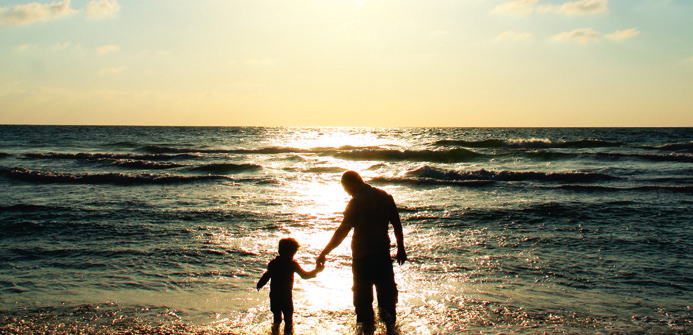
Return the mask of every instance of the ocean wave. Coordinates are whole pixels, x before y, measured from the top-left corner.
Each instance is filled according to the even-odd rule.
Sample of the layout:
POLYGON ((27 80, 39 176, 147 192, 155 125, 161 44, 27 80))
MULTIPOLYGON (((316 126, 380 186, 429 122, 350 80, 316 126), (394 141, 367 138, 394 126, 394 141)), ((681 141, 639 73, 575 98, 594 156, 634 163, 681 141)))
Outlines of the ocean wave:
POLYGON ((162 160, 185 159, 197 159, 201 156, 192 154, 177 154, 173 155, 167 154, 145 154, 123 153, 61 153, 50 152, 46 153, 25 153, 20 156, 20 158, 37 159, 62 159, 85 160, 112 159, 122 159, 143 160, 158 161, 162 160))
POLYGON ((229 177, 217 176, 185 176, 169 175, 139 174, 107 173, 89 173, 81 174, 65 173, 50 171, 34 171, 23 168, 16 168, 12 169, 0 168, 0 174, 12 179, 30 182, 45 183, 91 184, 139 185, 154 184, 168 184, 189 183, 225 179, 229 177))
POLYGON ((364 147, 344 146, 336 148, 332 147, 321 147, 304 149, 289 147, 269 147, 253 149, 214 149, 192 148, 161 146, 146 146, 144 150, 154 153, 192 153, 215 154, 290 154, 310 153, 338 158, 352 160, 408 161, 418 161, 422 162, 426 161, 442 163, 447 162, 463 162, 475 159, 484 155, 465 149, 460 148, 445 150, 408 150, 386 149, 374 147, 364 147))
POLYGON ((617 179, 619 178, 605 174, 586 172, 547 172, 525 171, 488 171, 484 169, 473 171, 462 171, 446 170, 428 166, 425 166, 420 168, 406 173, 407 177, 428 178, 437 180, 452 181, 476 180, 485 181, 527 181, 564 182, 570 183, 585 182, 592 182, 617 179))
POLYGON ((650 161, 659 162, 693 162, 693 155, 672 153, 668 154, 636 154, 614 153, 595 153, 594 155, 600 158, 613 159, 630 158, 650 161))
POLYGON ((651 147, 645 147, 647 148, 651 148, 661 150, 683 151, 689 152, 693 152, 693 141, 690 142, 678 143, 667 144, 659 146, 651 147))
POLYGON ((143 146, 140 143, 132 141, 119 141, 121 142, 106 143, 99 145, 100 147, 109 148, 137 148, 143 146))
POLYGON ((26 204, 16 204, 14 205, 4 206, 0 206, 0 212, 31 212, 44 211, 48 211, 65 210, 60 207, 54 207, 42 205, 26 204))
POLYGON ((97 159, 96 162, 104 162, 110 165, 119 167, 137 169, 150 169, 154 170, 169 169, 173 168, 184 167, 188 165, 176 163, 170 162, 160 162, 137 160, 127 159, 123 160, 117 159, 97 159))
POLYGON ((448 150, 413 150, 377 149, 367 149, 343 151, 340 150, 336 151, 323 153, 323 154, 343 159, 358 160, 389 161, 405 161, 424 162, 447 163, 466 162, 486 156, 469 150, 460 148, 448 150))
POLYGON ((339 167, 314 167, 304 170, 304 172, 315 173, 341 173, 347 171, 347 169, 339 167))
POLYGON ((218 174, 228 174, 238 172, 252 171, 262 169, 262 166, 254 164, 246 163, 239 164, 231 163, 211 163, 213 164, 208 164, 191 168, 190 167, 190 171, 201 172, 205 173, 218 174))
POLYGON ((593 185, 561 185, 557 188, 586 192, 613 192, 636 191, 653 191, 657 192, 661 191, 665 191, 677 193, 684 193, 693 194, 693 186, 689 185, 681 186, 661 185, 654 185, 631 187, 613 187, 593 185))
POLYGON ((420 178, 394 177, 377 177, 370 180, 369 182, 375 185, 392 185, 390 184, 399 185, 422 186, 435 186, 439 185, 448 186, 481 187, 488 186, 496 182, 492 180, 444 180, 424 177, 420 178))
POLYGON ((617 142, 611 142, 594 139, 584 139, 573 141, 552 141, 548 139, 490 139, 488 140, 473 141, 459 140, 442 140, 434 142, 434 145, 441 146, 457 146, 475 148, 520 148, 529 149, 552 148, 588 148, 611 147, 619 147, 624 144, 617 142))
POLYGON ((595 139, 583 139, 571 141, 553 141, 549 139, 489 139, 487 140, 472 141, 462 140, 440 140, 432 143, 436 146, 453 147, 480 148, 492 149, 497 148, 522 149, 577 149, 606 148, 623 147, 655 150, 672 151, 693 152, 693 142, 673 143, 656 146, 648 145, 630 145, 619 142, 613 142, 595 139))
POLYGON ((539 151, 523 152, 522 155, 530 158, 544 160, 564 160, 582 158, 590 158, 606 160, 619 160, 624 159, 629 160, 633 159, 640 160, 644 160, 654 162, 693 162, 693 155, 677 153, 661 154, 620 153, 604 152, 592 152, 570 153, 545 151, 541 150, 539 151))
POLYGON ((0 159, 5 158, 13 156, 12 155, 8 153, 0 152, 0 159))
POLYGON ((216 154, 272 154, 295 153, 311 152, 311 150, 286 147, 270 147, 254 149, 210 149, 181 147, 180 147, 149 145, 144 147, 143 150, 148 152, 160 154, 173 153, 193 153, 216 154))

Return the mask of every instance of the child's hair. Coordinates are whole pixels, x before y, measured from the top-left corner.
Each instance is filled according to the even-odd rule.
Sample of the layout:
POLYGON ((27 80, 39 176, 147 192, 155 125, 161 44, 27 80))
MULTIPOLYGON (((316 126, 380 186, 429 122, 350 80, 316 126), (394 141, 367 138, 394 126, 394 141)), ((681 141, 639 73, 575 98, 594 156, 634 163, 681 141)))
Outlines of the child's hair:
POLYGON ((298 242, 295 239, 291 238, 284 238, 279 241, 278 251, 279 250, 280 255, 292 256, 296 253, 300 246, 298 242))

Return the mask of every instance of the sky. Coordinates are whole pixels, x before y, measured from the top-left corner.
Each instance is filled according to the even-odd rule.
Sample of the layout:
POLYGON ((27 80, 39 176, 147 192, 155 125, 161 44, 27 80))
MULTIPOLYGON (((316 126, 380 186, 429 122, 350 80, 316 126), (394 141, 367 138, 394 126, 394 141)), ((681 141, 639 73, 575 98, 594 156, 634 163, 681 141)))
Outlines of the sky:
POLYGON ((693 126, 693 0, 200 0, 106 0, 18 1, 0 0, 0 124, 245 126, 510 127, 642 127, 693 126))

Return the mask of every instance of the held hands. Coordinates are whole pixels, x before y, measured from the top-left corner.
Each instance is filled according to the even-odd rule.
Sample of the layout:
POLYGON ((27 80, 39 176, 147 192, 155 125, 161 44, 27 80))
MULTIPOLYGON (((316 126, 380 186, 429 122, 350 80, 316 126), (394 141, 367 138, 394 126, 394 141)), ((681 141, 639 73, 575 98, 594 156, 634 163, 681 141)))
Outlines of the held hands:
POLYGON ((323 271, 325 267, 324 264, 318 264, 320 263, 316 264, 315 272, 318 273, 323 271))
POLYGON ((316 267, 320 267, 324 268, 324 265, 326 260, 326 256, 324 252, 320 254, 319 257, 316 258, 316 267))

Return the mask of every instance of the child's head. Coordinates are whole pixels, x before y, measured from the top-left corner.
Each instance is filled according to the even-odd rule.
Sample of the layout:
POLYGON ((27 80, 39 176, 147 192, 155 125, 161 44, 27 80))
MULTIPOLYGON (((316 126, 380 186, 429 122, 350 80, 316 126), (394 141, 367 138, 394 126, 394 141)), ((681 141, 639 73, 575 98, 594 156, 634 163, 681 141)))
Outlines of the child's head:
POLYGON ((299 248, 299 244, 295 239, 291 238, 284 238, 279 241, 278 251, 279 249, 279 254, 283 256, 293 257, 299 248))

